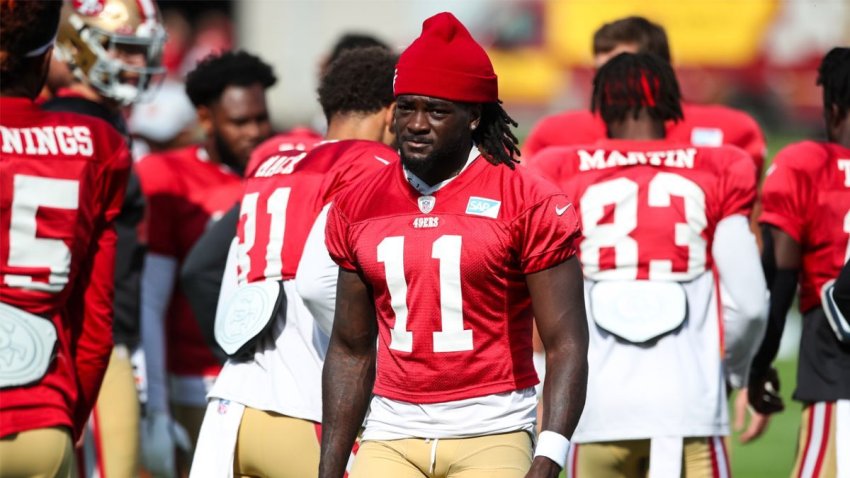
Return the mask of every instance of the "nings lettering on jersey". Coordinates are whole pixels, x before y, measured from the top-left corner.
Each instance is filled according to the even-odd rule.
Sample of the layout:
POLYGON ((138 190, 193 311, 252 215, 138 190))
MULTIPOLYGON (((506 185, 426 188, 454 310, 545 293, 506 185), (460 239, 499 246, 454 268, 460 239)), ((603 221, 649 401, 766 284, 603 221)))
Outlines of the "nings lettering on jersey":
POLYGON ((93 155, 93 144, 89 128, 85 126, 49 126, 26 128, 9 128, 0 126, 0 134, 2 138, 2 152, 8 154, 54 156, 59 155, 74 156, 78 155, 90 157, 93 155))
POLYGON ((439 226, 439 217, 419 217, 414 219, 412 226, 417 229, 422 228, 435 228, 439 226))
POLYGON ((850 159, 838 159, 837 164, 838 162, 838 168, 843 171, 845 175, 845 179, 844 183, 845 187, 850 187, 850 159))
POLYGON ((258 168, 253 177, 268 177, 280 174, 291 174, 298 163, 305 158, 307 154, 305 151, 295 156, 279 155, 274 155, 265 160, 258 168))
POLYGON ((693 168, 697 149, 691 148, 674 150, 660 151, 628 151, 624 153, 615 150, 608 152, 604 150, 596 150, 591 153, 586 150, 578 150, 579 157, 581 162, 579 168, 580 172, 595 169, 604 169, 621 166, 641 165, 660 166, 679 168, 693 168))

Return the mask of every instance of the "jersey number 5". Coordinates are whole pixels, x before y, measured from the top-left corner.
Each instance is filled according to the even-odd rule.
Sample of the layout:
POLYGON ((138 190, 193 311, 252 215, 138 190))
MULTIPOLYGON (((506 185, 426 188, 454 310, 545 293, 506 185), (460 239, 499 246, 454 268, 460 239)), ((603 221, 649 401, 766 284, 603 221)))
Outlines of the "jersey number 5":
POLYGON ((13 287, 55 293, 60 292, 68 282, 70 273, 71 251, 62 239, 44 237, 44 233, 39 231, 37 224, 37 216, 40 208, 51 208, 77 211, 78 207, 79 182, 75 180, 50 178, 19 174, 13 178, 13 196, 11 210, 11 224, 9 234, 9 253, 7 263, 8 267, 15 267, 33 269, 49 269, 49 273, 13 274, 6 274, 4 278, 5 284, 13 287), (37 281, 33 278, 46 276, 46 281, 37 281))
MULTIPOLYGON (((443 235, 432 243, 432 258, 440 261, 439 271, 440 307, 442 330, 433 332, 433 344, 434 352, 450 352, 473 350, 473 337, 471 329, 464 329, 463 323, 460 263, 462 237, 457 235, 443 235)), ((404 236, 391 236, 382 240, 377 248, 377 260, 384 264, 386 278, 391 304, 395 317, 395 323, 391 333, 391 340, 389 348, 404 352, 412 352, 413 342, 413 332, 407 330, 408 309, 407 304, 407 284, 404 273, 404 236)))

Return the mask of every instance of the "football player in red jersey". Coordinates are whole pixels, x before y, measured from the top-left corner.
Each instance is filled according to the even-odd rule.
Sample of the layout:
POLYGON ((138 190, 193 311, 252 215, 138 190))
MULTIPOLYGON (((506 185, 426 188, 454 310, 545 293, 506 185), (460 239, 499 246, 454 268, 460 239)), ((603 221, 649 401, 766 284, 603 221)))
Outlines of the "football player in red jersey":
MULTIPOLYGON (((271 328, 241 355, 229 360, 215 382, 192 468, 192 477, 225 477, 231 469, 238 476, 304 477, 317 475, 321 416, 321 371, 328 339, 302 302, 294 280, 302 271, 304 242, 322 208, 346 185, 398 159, 396 153, 380 141, 388 128, 393 101, 392 80, 397 57, 383 47, 348 50, 332 63, 319 84, 319 99, 329 124, 327 139, 309 152, 256 150, 247 174, 232 264, 238 263, 238 294, 267 286, 286 297, 279 311, 268 311, 264 318, 271 328), (273 442, 267 439, 271 434, 279 438, 273 442)), ((242 303, 242 295, 233 296, 225 290, 221 302, 242 303)), ((309 271, 317 266, 310 262, 303 267, 309 271)))
POLYGON ((74 477, 73 444, 81 435, 95 401, 112 351, 113 275, 116 239, 113 222, 121 206, 130 166, 129 153, 122 137, 104 121, 77 114, 41 111, 33 101, 44 84, 63 3, 58 1, 27 2, 3 0, 0 5, 0 111, 0 331, 0 466, 0 477, 42 476, 74 477))
POLYGON ((850 48, 834 48, 824 57, 819 70, 818 83, 823 89, 823 102, 827 142, 806 141, 790 145, 778 153, 766 176, 762 193, 763 212, 759 218, 765 243, 763 261, 771 292, 768 331, 753 364, 750 385, 750 403, 758 412, 774 413, 782 409, 775 372, 771 372, 770 365, 777 353, 787 313, 800 283, 800 308, 803 318, 796 387, 793 397, 804 404, 798 452, 793 476, 810 478, 845 476, 850 472, 850 378, 850 343, 840 330, 831 328, 821 305, 820 294, 826 283, 836 277, 850 254, 850 80, 850 48))
MULTIPOLYGON (((681 121, 667 123, 667 139, 699 146, 717 146, 727 144, 738 146, 750 154, 760 173, 763 166, 766 149, 764 137, 757 123, 746 113, 720 105, 704 105, 682 103, 683 117, 681 121)), ((594 33, 593 52, 595 65, 598 69, 609 59, 622 52, 651 52, 670 62, 671 58, 666 33, 662 27, 641 17, 627 17, 604 25, 594 33)), ((606 137, 605 125, 602 119, 588 110, 564 112, 543 118, 532 129, 523 146, 523 154, 530 163, 533 155, 548 146, 590 144, 606 137)))
MULTIPOLYGON (((271 135, 272 131, 264 92, 277 81, 272 68, 257 57, 245 52, 229 52, 206 58, 188 75, 186 85, 187 93, 198 112, 199 121, 207 136, 203 144, 146 156, 136 165, 148 206, 145 221, 148 251, 142 276, 142 338, 148 379, 146 413, 142 426, 142 458, 147 469, 164 476, 174 473, 173 461, 175 441, 186 449, 196 441, 206 404, 206 394, 220 367, 201 336, 185 296, 175 282, 179 266, 214 214, 226 210, 239 198, 235 194, 219 212, 205 208, 214 204, 206 196, 218 187, 239 182, 252 150, 271 135), (187 444, 179 432, 180 426, 187 431, 191 442, 187 444), (172 415, 179 425, 172 422, 172 415)), ((190 454, 184 464, 188 469, 190 454)))
POLYGON ((587 370, 587 334, 580 269, 574 243, 580 231, 570 200, 536 175, 515 166, 516 139, 509 127, 516 124, 499 105, 497 80, 488 56, 454 15, 441 13, 424 21, 422 34, 402 54, 396 67, 394 127, 403 160, 382 169, 336 196, 327 218, 326 240, 331 257, 340 265, 335 318, 323 375, 323 432, 319 477, 342 477, 352 445, 370 409, 351 476, 438 477, 557 477, 567 455, 568 441, 583 408, 587 370), (532 362, 532 306, 547 352, 549 371, 544 401, 548 403, 541 434, 533 451, 537 378, 532 362))
POLYGON ((553 181, 575 201, 582 224, 582 236, 578 244, 585 277, 590 323, 590 375, 586 407, 575 433, 569 469, 572 477, 684 476, 689 478, 728 476, 729 468, 722 437, 728 434, 725 378, 739 386, 746 385, 746 373, 765 326, 766 288, 759 261, 758 250, 747 219, 756 195, 756 169, 744 151, 730 146, 703 148, 665 139, 665 123, 682 118, 678 84, 670 64, 652 54, 622 54, 613 58, 599 69, 594 80, 593 109, 605 121, 608 139, 585 146, 547 148, 536 156, 531 167, 553 181), (723 310, 722 324, 718 304, 719 286, 712 271, 715 267, 737 310, 723 310))
MULTIPOLYGON (((90 115, 107 121, 131 143, 125 116, 135 103, 157 91, 158 81, 164 71, 159 60, 165 38, 165 32, 156 3, 152 0, 116 0, 80 1, 65 1, 56 42, 56 49, 50 72, 56 83, 50 86, 56 95, 40 106, 47 111, 64 111, 90 115)), ((116 252, 113 333, 115 345, 90 425, 91 433, 87 433, 84 447, 94 458, 83 463, 87 476, 96 473, 103 478, 135 476, 139 468, 139 428, 140 412, 136 378, 142 378, 141 374, 134 375, 133 366, 140 364, 139 344, 140 288, 144 251, 138 237, 138 228, 144 216, 144 201, 137 175, 131 170, 124 202, 115 223, 117 238, 116 252)))

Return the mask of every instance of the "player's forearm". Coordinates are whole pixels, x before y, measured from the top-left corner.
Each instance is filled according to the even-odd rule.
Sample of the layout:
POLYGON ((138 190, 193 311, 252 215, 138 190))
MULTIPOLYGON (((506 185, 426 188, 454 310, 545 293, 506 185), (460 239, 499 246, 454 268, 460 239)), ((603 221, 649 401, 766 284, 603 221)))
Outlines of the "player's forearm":
POLYGON ((323 427, 319 476, 325 478, 341 478, 345 471, 350 452, 366 414, 374 382, 375 368, 375 349, 355 351, 341 344, 339 340, 331 340, 323 372, 323 427))
POLYGON ((177 267, 176 259, 158 254, 148 252, 142 274, 141 294, 142 298, 141 323, 141 341, 145 356, 148 389, 147 394, 148 399, 147 408, 152 411, 168 411, 168 404, 166 386, 164 321, 176 277, 177 267))
POLYGON ((556 432, 570 438, 575 430, 584 407, 588 375, 587 344, 576 341, 567 341, 557 348, 546 348, 546 364, 547 374, 544 382, 543 393, 543 406, 542 429, 556 432))

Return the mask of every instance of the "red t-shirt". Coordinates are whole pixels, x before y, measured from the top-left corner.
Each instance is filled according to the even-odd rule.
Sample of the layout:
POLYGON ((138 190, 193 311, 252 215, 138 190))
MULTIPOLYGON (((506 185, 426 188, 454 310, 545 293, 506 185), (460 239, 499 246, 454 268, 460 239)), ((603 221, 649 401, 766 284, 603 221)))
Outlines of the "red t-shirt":
MULTIPOLYGON (((241 177, 225 166, 210 162, 204 150, 198 146, 191 146, 177 150, 148 155, 135 164, 147 205, 145 227, 148 252, 175 258, 180 265, 194 244, 204 231, 213 215, 229 208, 209 199, 211 192, 229 185, 240 184, 241 177)), ((220 369, 220 365, 206 345, 190 306, 177 281, 169 306, 166 323, 167 370, 178 375, 216 375, 220 369)), ((234 202, 239 196, 231 196, 227 197, 234 202)))
MULTIPOLYGON (((120 210, 130 166, 130 157, 123 139, 110 125, 96 118, 70 113, 43 112, 29 99, 0 97, 0 255, 0 301, 51 321, 58 335, 56 354, 44 377, 32 385, 0 390, 0 437, 27 430, 64 425, 79 433, 95 401, 112 348, 112 305, 115 234, 110 224, 120 210)), ((0 362, 6 367, 13 365, 17 352, 11 348, 0 349, 0 362)), ((4 339, 14 338, 16 332, 3 330, 4 339)))
POLYGON ((801 245, 802 255, 800 311, 804 313, 820 305, 819 292, 824 283, 835 278, 850 256, 850 245, 847 240, 850 233, 850 149, 834 143, 822 143, 807 141, 793 144, 780 151, 767 173, 762 190, 763 211, 759 218, 759 222, 772 225, 783 231, 801 245))
POLYGON ((689 281, 710 269, 712 262, 710 251, 716 226, 721 219, 736 214, 749 215, 756 193, 756 176, 752 161, 744 152, 735 147, 699 148, 685 144, 660 141, 605 140, 590 146, 548 148, 537 156, 531 168, 556 184, 565 193, 574 199, 582 224, 583 235, 578 244, 585 275, 595 280, 642 280, 689 281))
MULTIPOLYGON (((677 123, 667 123, 667 140, 675 142, 687 143, 697 146, 719 146, 724 144, 737 146, 748 153, 757 166, 759 174, 762 170, 766 153, 766 142, 758 124, 746 113, 728 107, 717 105, 703 105, 682 103, 684 119, 677 123)), ((575 146, 592 144, 599 140, 607 138, 606 126, 600 117, 587 110, 579 110, 561 113, 544 118, 533 127, 523 147, 523 156, 528 165, 532 164, 534 155, 548 146, 575 146)))
POLYGON ((577 218, 564 194, 526 170, 492 165, 480 156, 464 171, 434 194, 430 213, 420 211, 420 194, 405 181, 400 161, 351 186, 339 195, 330 208, 325 238, 331 256, 343 269, 359 272, 372 290, 378 322, 379 339, 374 393, 391 399, 424 404, 464 399, 526 388, 539 382, 532 363, 532 310, 525 275, 555 266, 575 255, 574 240, 580 232, 577 218))
POLYGON ((308 152, 296 150, 281 151, 269 149, 266 157, 252 157, 252 167, 247 173, 237 232, 239 240, 238 263, 240 281, 253 282, 268 280, 285 280, 294 278, 307 236, 323 206, 332 200, 336 193, 355 180, 396 160, 398 155, 386 145, 372 141, 347 140, 321 143, 308 152))

